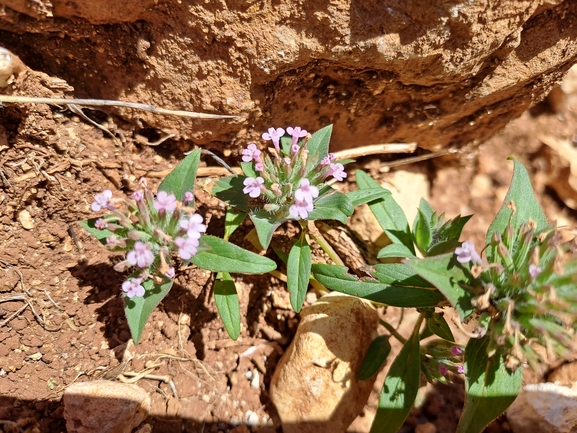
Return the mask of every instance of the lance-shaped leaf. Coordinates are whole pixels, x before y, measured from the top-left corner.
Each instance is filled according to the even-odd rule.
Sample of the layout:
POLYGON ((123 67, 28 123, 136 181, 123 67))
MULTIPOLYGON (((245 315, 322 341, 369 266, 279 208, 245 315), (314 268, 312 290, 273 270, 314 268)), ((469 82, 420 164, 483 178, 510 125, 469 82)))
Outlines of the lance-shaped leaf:
POLYGON ((391 244, 382 248, 378 253, 377 258, 416 258, 415 254, 403 244, 391 244))
POLYGON ((236 341, 240 333, 240 306, 237 291, 233 279, 227 272, 217 275, 214 285, 214 298, 217 309, 227 332, 231 338, 236 341))
POLYGON ((375 338, 372 342, 359 369, 357 376, 359 380, 367 380, 379 372, 390 352, 391 348, 389 341, 390 335, 383 335, 375 338))
POLYGON ((437 288, 457 311, 462 321, 474 311, 471 301, 473 297, 472 293, 465 289, 463 285, 469 283, 469 278, 455 259, 455 255, 451 253, 442 255, 429 257, 422 259, 412 259, 407 261, 406 265, 437 288))
POLYGON ((336 220, 346 225, 349 216, 353 213, 354 209, 350 200, 345 194, 338 192, 334 192, 319 198, 315 202, 313 211, 309 213, 307 219, 310 220, 336 220))
POLYGON ((257 234, 258 239, 262 247, 266 250, 268 247, 272 238, 274 231, 283 223, 288 220, 288 218, 276 219, 275 217, 264 211, 259 211, 248 214, 255 227, 257 234))
POLYGON ((377 188, 369 188, 352 191, 346 194, 349 199, 354 207, 356 207, 370 202, 391 195, 390 191, 387 190, 381 187, 377 188))
POLYGON ((311 272, 311 254, 310 247, 307 243, 304 230, 299 240, 294 244, 289 253, 287 265, 287 287, 289 291, 291 305, 295 312, 300 312, 305 299, 306 293, 308 289, 311 272))
POLYGON ((323 264, 313 264, 312 271, 315 278, 326 287, 339 292, 367 299, 387 305, 401 307, 432 307, 436 306, 445 299, 441 293, 433 288, 428 288, 408 287, 386 284, 373 280, 360 280, 356 277, 347 273, 347 268, 343 266, 339 266, 323 264))
POLYGON ((142 283, 145 293, 143 297, 135 296, 131 298, 125 298, 125 312, 132 337, 135 343, 139 342, 143 330, 148 319, 152 312, 166 295, 169 291, 173 284, 173 280, 169 280, 159 285, 154 283, 152 279, 148 279, 142 283))
POLYGON ((453 342, 455 341, 454 337, 450 328, 444 317, 440 313, 435 312, 427 321, 427 326, 430 332, 446 340, 453 342))
POLYGON ((415 221, 413 234, 415 243, 421 252, 427 252, 430 246, 432 239, 432 230, 429 218, 419 209, 415 221))
POLYGON ((466 373, 465 377, 466 397, 463 411, 458 428, 458 433, 480 433, 493 420, 505 411, 515 399, 519 392, 522 382, 522 368, 518 368, 514 373, 505 367, 504 356, 497 353, 489 359, 487 349, 489 342, 489 336, 479 339, 470 339, 465 351, 465 361, 466 373))
POLYGON ((200 251, 192 258, 191 262, 200 268, 215 272, 243 273, 244 274, 262 274, 276 269, 276 263, 268 258, 251 252, 217 237, 205 235, 200 238, 200 251))
POLYGON ((249 211, 248 204, 249 197, 243 193, 244 186, 243 184, 244 176, 236 175, 220 179, 216 182, 212 189, 212 194, 230 206, 234 207, 242 211, 247 212, 249 211))
POLYGON ((381 390, 376 415, 369 433, 396 433, 408 415, 415 401, 420 383, 420 352, 419 327, 416 326, 411 336, 407 341, 393 362, 381 390))
POLYGON ((421 277, 413 270, 406 265, 401 263, 392 263, 388 264, 379 264, 375 265, 371 268, 367 269, 371 276, 378 279, 381 282, 387 284, 411 287, 434 288, 432 284, 421 277))
MULTIPOLYGON (((379 224, 392 242, 401 244, 408 248, 414 255, 415 251, 409 224, 404 213, 400 207, 390 195, 386 197, 370 202, 369 207, 372 212, 375 216, 379 224)), ((376 188, 382 188, 378 183, 362 170, 358 170, 355 172, 357 184, 360 190, 376 188)))
POLYGON ((308 149, 309 153, 306 170, 306 172, 310 172, 322 159, 328 155, 329 144, 332 131, 332 125, 329 125, 315 132, 307 142, 306 147, 308 149))
POLYGON ((200 159, 200 149, 198 149, 193 151, 182 160, 164 179, 158 187, 158 191, 163 191, 174 194, 177 200, 182 201, 186 192, 189 191, 193 193, 196 179, 196 174, 200 159))
POLYGON ((514 172, 510 187, 502 206, 489 228, 487 233, 486 240, 487 244, 491 241, 492 235, 496 232, 503 233, 508 224, 511 217, 512 211, 508 206, 512 200, 515 205, 516 211, 512 217, 513 228, 517 229, 524 223, 531 219, 535 221, 537 225, 537 231, 541 230, 547 227, 547 219, 535 196, 527 171, 523 165, 518 161, 514 159, 514 172))
POLYGON ((228 240, 234 231, 241 225, 245 218, 247 214, 244 212, 232 207, 229 207, 226 212, 225 219, 224 239, 228 240))

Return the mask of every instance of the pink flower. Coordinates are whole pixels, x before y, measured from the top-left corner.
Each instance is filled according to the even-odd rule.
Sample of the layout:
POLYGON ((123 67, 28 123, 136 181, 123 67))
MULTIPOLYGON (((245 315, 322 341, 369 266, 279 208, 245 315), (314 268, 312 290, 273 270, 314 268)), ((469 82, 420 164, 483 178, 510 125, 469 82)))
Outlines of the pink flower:
POLYGON ((248 144, 247 148, 242 150, 242 160, 245 162, 249 162, 253 161, 258 162, 256 163, 261 162, 261 160, 260 156, 262 152, 258 149, 254 143, 249 143, 251 144, 248 144))
POLYGON ((325 157, 321 160, 320 165, 325 166, 329 165, 335 158, 335 157, 334 153, 329 153, 327 157, 325 157))
POLYGON ((248 176, 243 182, 246 187, 242 190, 244 194, 248 194, 252 198, 257 198, 261 193, 261 186, 264 182, 264 179, 261 177, 253 178, 248 176))
POLYGON ((289 213, 291 217, 296 218, 300 218, 305 219, 308 217, 308 213, 313 210, 313 203, 304 201, 296 200, 295 198, 295 202, 289 209, 289 213))
POLYGON ((263 172, 264 170, 264 164, 261 162, 257 162, 254 167, 256 172, 263 172))
POLYGON ((180 227, 187 231, 187 236, 190 238, 199 239, 202 233, 206 233, 206 226, 203 222, 203 217, 199 214, 195 213, 188 219, 182 219, 180 222, 180 227))
POLYGON ((272 127, 267 130, 269 131, 262 134, 262 138, 265 140, 272 140, 272 141, 277 152, 280 151, 279 141, 281 137, 285 134, 285 130, 282 128, 273 129, 272 127))
POLYGON ((165 211, 170 212, 174 211, 177 207, 177 203, 176 198, 174 194, 169 194, 164 191, 158 191, 157 198, 154 202, 154 207, 161 213, 165 211))
POLYGON ((347 175, 344 171, 344 167, 343 164, 339 163, 329 163, 329 171, 328 169, 326 173, 325 171, 324 177, 332 176, 339 181, 345 180, 343 179, 347 177, 347 175))
POLYGON ((529 275, 530 275, 532 279, 534 279, 542 272, 542 268, 534 264, 530 264, 529 267, 529 275))
POLYGON ((194 196, 192 192, 188 191, 186 191, 184 195, 184 202, 190 203, 194 201, 194 196))
POLYGON ((446 376, 448 372, 448 368, 443 364, 439 364, 439 372, 442 376, 446 376))
POLYGON ((135 201, 139 202, 143 200, 144 198, 144 194, 142 190, 138 190, 133 192, 132 197, 135 201))
POLYGON ((97 229, 102 230, 106 229, 108 227, 108 223, 102 218, 98 218, 95 222, 95 224, 94 224, 97 229))
POLYGON ((145 288, 141 285, 142 279, 140 278, 132 278, 122 283, 122 289, 126 294, 129 299, 135 296, 142 297, 145 293, 145 288))
POLYGON ((306 130, 302 130, 301 127, 297 126, 295 128, 289 127, 287 127, 287 131, 292 137, 292 143, 293 147, 297 143, 299 138, 305 137, 307 135, 307 131, 306 130))
POLYGON ((112 197, 112 191, 108 189, 101 193, 94 196, 94 201, 91 205, 91 209, 96 212, 100 211, 103 207, 110 210, 114 210, 114 206, 109 202, 112 197))
POLYGON ((462 374, 464 374, 465 373, 465 369, 463 365, 459 365, 457 368, 457 373, 462 374))
POLYGON ((294 155, 300 150, 300 146, 297 145, 299 144, 292 144, 291 149, 291 154, 294 155))
POLYGON ((136 241, 134 245, 134 249, 127 253, 126 259, 129 263, 134 266, 135 265, 141 268, 145 268, 149 266, 153 263, 154 259, 154 255, 150 248, 149 244, 140 241, 136 241))
POLYGON ((295 201, 304 202, 312 204, 314 199, 319 196, 319 191, 317 187, 313 185, 309 185, 311 184, 308 178, 301 179, 299 188, 294 192, 295 201))
POLYGON ((175 245, 180 248, 178 253, 180 258, 184 260, 188 260, 192 258, 198 251, 197 247, 199 246, 199 239, 178 237, 174 241, 175 245))
POLYGON ((175 270, 174 267, 170 267, 166 273, 164 274, 167 278, 171 279, 174 278, 175 274, 175 270))
POLYGON ((455 253, 457 256, 457 262, 464 264, 470 262, 471 260, 479 264, 483 262, 480 256, 476 251, 475 246, 472 242, 468 241, 464 241, 460 247, 455 248, 455 253))
POLYGON ((463 351, 461 347, 457 346, 452 346, 450 350, 451 355, 455 356, 459 356, 463 354, 463 351))

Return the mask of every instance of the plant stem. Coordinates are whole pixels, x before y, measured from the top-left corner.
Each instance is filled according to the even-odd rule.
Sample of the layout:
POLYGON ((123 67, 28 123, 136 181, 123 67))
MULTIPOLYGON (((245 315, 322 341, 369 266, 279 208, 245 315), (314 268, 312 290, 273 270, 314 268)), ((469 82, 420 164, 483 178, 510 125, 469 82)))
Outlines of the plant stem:
POLYGON ((379 319, 381 325, 383 325, 387 330, 393 336, 399 341, 403 344, 405 344, 407 340, 401 335, 400 335, 394 327, 383 320, 379 319))
POLYGON ((314 221, 308 221, 308 232, 311 236, 319 245, 323 250, 336 265, 341 266, 345 266, 343 261, 332 247, 326 240, 314 223, 314 221))

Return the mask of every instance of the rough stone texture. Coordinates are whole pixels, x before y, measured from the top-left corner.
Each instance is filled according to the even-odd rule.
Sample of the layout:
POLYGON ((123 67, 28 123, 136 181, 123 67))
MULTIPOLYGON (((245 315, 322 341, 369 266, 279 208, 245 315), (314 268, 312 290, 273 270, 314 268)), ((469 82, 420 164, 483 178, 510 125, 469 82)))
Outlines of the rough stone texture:
POLYGON ((123 110, 117 111, 145 132, 152 127, 198 144, 219 147, 245 145, 248 139, 254 139, 270 126, 302 125, 310 132, 332 122, 334 126, 333 149, 383 142, 416 141, 421 147, 432 149, 484 140, 545 95, 577 59, 577 2, 571 0, 467 1, 421 0, 399 1, 340 0, 274 1, 236 0, 201 2, 186 0, 102 0, 87 2, 76 0, 0 0, 0 36, 3 43, 31 67, 63 79, 75 87, 74 96, 126 100, 154 104, 169 108, 238 115, 235 121, 192 121, 123 110))
POLYGON ((507 417, 514 433, 572 433, 577 431, 577 388, 574 383, 572 388, 552 383, 541 383, 533 385, 526 385, 507 412, 507 417))
POLYGON ((150 396, 141 388, 135 385, 125 384, 109 381, 100 380, 96 381, 72 384, 65 391, 63 397, 67 433, 129 433, 146 418, 150 409, 150 396))
POLYGON ((279 362, 272 379, 270 389, 271 400, 275 405, 281 419, 284 433, 343 433, 362 410, 370 393, 375 378, 365 381, 358 381, 356 377, 359 368, 377 329, 378 315, 375 309, 368 303, 358 298, 334 292, 321 298, 314 304, 302 310, 300 323, 293 341, 279 362))

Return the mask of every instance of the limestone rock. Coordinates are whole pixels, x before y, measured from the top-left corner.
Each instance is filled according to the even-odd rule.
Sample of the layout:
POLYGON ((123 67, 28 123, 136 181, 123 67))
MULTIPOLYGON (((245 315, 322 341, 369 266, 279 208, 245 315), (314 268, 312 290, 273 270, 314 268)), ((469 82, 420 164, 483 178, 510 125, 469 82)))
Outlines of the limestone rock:
POLYGON ((374 379, 363 381, 357 380, 357 372, 376 331, 378 322, 378 313, 369 303, 357 298, 334 292, 321 298, 314 304, 302 310, 300 323, 293 341, 281 359, 271 381, 270 394, 281 419, 284 433, 343 433, 363 408, 371 391, 374 379))
POLYGON ((129 433, 146 418, 150 409, 150 396, 141 388, 134 385, 102 380, 88 382, 71 384, 65 391, 63 397, 67 433, 129 433))
POLYGON ((577 386, 569 387, 550 382, 524 386, 521 392, 514 402, 507 411, 507 417, 514 433, 572 433, 577 431, 577 386))
POLYGON ((172 131, 195 144, 239 148, 272 126, 301 125, 311 132, 333 122, 333 149, 377 143, 415 141, 422 147, 435 150, 488 138, 535 102, 544 98, 577 58, 577 2, 570 0, 383 1, 313 0, 303 2, 238 0, 195 2, 176 0, 0 0, 4 8, 0 18, 0 28, 5 32, 2 42, 27 64, 42 65, 44 72, 63 78, 84 97, 127 100, 166 107, 240 116, 237 120, 201 122, 122 109, 116 112, 142 126, 172 131))

